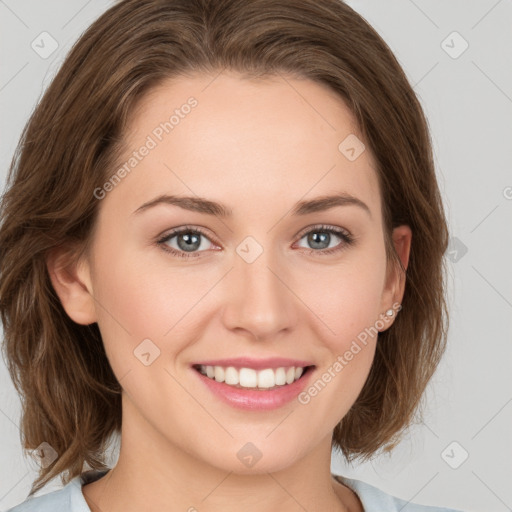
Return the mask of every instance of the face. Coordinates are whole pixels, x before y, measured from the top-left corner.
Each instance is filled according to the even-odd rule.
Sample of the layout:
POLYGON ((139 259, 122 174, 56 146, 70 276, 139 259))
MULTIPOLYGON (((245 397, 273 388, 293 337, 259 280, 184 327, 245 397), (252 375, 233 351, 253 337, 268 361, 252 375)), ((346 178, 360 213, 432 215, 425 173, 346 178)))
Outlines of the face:
POLYGON ((275 78, 255 81, 224 73, 216 78, 204 75, 165 82, 145 96, 134 111, 125 139, 125 151, 116 170, 127 164, 115 185, 107 184, 98 192, 99 210, 90 256, 79 269, 88 292, 109 360, 123 390, 123 428, 145 438, 145 445, 157 446, 159 452, 178 449, 210 465, 239 473, 277 471, 308 455, 327 438, 355 401, 367 378, 376 348, 375 322, 402 297, 386 262, 380 196, 374 160, 368 147, 361 153, 355 136, 362 140, 351 112, 335 94, 320 84, 307 80, 275 78), (325 196, 346 197, 326 203, 311 202, 325 196), (251 469, 250 457, 262 457, 251 469), (175 198, 154 203, 165 194, 175 198))

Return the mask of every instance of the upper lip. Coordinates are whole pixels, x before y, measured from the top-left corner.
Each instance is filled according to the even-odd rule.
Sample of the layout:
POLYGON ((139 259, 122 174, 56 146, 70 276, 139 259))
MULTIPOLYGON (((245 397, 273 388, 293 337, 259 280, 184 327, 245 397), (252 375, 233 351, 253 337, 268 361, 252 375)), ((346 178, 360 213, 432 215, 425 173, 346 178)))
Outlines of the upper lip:
POLYGON ((302 367, 313 366, 313 363, 309 361, 286 358, 269 358, 257 359, 246 357, 240 357, 238 358, 207 360, 198 362, 193 364, 193 366, 197 366, 201 365, 208 366, 216 366, 242 368, 264 369, 268 368, 291 367, 302 367))

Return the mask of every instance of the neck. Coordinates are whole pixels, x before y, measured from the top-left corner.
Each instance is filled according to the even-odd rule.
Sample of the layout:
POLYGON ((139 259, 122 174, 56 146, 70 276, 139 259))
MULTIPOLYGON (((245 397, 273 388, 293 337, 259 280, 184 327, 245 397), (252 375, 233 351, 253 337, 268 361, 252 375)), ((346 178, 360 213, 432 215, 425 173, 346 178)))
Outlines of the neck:
POLYGON ((222 469, 197 458, 194 454, 171 442, 153 428, 141 416, 130 411, 130 422, 124 421, 125 413, 131 405, 123 403, 123 419, 119 457, 116 466, 99 480, 83 486, 83 494, 92 512, 132 512, 146 510, 199 512, 205 510, 212 512, 233 512, 242 509, 246 512, 279 512, 326 509, 338 512, 349 512, 361 510, 360 503, 352 491, 333 479, 330 472, 331 444, 330 437, 323 439, 313 450, 286 466, 275 471, 255 471, 257 466, 243 474, 222 469))

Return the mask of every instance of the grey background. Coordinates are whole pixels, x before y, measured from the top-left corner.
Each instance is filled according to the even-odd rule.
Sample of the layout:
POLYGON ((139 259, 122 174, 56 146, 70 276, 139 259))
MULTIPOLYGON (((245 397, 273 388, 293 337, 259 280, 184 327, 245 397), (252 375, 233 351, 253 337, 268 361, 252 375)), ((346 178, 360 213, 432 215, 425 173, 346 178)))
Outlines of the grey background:
MULTIPOLYGON (((448 351, 426 394, 427 408, 424 424, 414 426, 391 456, 382 456, 364 464, 347 466, 338 454, 333 457, 332 471, 369 482, 391 494, 420 503, 449 506, 472 512, 499 512, 512 510, 512 388, 511 384, 512 350, 512 245, 511 241, 512 197, 512 4, 510 0, 452 1, 399 0, 373 1, 350 0, 349 4, 366 18, 390 46, 404 68, 425 109, 431 127, 440 187, 444 198, 452 237, 447 257, 450 271, 449 294, 451 318, 448 351), (466 40, 469 47, 459 56, 466 40)), ((0 178, 3 189, 7 169, 20 133, 36 103, 76 39, 111 3, 104 0, 76 1, 28 1, 0 0, 0 107, 1 113, 0 178), (30 47, 45 30, 58 42, 58 49, 45 59, 30 47)), ((0 512, 24 500, 36 473, 35 462, 22 454, 19 428, 20 403, 2 360, 0 365, 0 512)), ((58 478, 38 494, 60 487, 58 478)))

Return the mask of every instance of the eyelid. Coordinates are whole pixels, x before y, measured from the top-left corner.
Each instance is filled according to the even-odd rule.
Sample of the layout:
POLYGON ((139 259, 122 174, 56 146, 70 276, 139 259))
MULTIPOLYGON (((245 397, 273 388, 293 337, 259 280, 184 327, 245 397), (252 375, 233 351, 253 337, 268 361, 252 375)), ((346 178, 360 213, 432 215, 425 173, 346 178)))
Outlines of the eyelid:
POLYGON ((311 231, 316 229, 320 231, 321 229, 338 231, 343 234, 349 237, 352 236, 350 232, 344 228, 337 226, 326 224, 313 224, 304 228, 295 235, 294 238, 301 238, 305 235, 311 231))
POLYGON ((201 226, 195 225, 183 225, 166 231, 157 237, 157 240, 167 239, 168 238, 184 232, 196 232, 201 234, 210 240, 218 245, 220 245, 216 240, 214 235, 208 229, 201 226))

